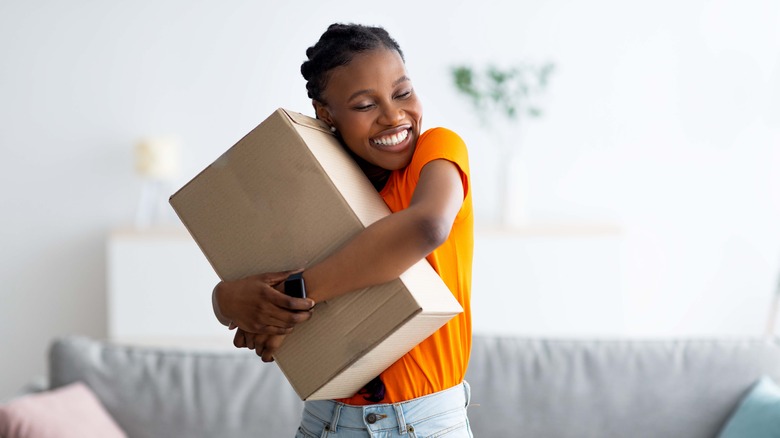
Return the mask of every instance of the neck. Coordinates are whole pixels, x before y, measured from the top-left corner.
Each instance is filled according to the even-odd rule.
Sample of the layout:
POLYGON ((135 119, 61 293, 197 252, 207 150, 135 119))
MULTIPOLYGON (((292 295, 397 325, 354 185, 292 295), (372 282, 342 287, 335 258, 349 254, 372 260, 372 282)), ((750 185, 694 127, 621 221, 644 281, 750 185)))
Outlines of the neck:
POLYGON ((353 152, 347 147, 345 148, 356 162, 378 192, 383 189, 389 178, 391 171, 380 167, 365 160, 353 152))
POLYGON ((365 166, 359 163, 361 168, 373 185, 378 192, 382 190, 386 184, 389 178, 391 171, 378 167, 363 160, 365 164, 365 166))

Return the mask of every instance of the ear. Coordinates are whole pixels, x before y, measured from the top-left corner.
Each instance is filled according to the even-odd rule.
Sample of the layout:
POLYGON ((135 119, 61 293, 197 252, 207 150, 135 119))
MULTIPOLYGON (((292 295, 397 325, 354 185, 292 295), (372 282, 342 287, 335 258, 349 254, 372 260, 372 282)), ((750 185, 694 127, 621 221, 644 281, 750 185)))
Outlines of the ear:
POLYGON ((322 103, 316 100, 311 100, 316 114, 317 119, 319 119, 331 126, 334 126, 330 113, 326 106, 322 103))

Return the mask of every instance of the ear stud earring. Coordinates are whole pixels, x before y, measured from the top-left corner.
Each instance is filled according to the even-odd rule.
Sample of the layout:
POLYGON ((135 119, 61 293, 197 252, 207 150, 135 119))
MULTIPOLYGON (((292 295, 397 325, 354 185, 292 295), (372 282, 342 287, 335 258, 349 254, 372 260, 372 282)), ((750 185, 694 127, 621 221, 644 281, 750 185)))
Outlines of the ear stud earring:
POLYGON ((335 133, 337 129, 336 128, 335 126, 331 126, 330 129, 331 132, 335 133))

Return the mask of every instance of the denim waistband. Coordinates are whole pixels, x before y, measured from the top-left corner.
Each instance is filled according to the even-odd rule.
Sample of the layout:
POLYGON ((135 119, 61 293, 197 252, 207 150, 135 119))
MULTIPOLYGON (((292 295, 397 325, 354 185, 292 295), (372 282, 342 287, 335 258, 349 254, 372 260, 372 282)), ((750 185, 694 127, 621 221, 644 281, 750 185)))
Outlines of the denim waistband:
POLYGON ((331 400, 306 401, 304 409, 307 413, 316 417, 328 424, 328 430, 335 433, 340 428, 346 428, 379 431, 397 428, 400 434, 405 434, 408 429, 407 424, 422 420, 426 418, 453 410, 464 409, 470 404, 470 385, 464 380, 463 383, 442 391, 410 400, 391 404, 377 404, 362 406, 349 405, 331 400))

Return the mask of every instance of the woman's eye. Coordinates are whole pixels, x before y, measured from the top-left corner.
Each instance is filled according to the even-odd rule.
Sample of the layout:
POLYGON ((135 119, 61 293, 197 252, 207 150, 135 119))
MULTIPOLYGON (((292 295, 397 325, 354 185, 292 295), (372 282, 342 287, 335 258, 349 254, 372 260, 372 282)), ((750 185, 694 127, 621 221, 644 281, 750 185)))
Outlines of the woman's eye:
POLYGON ((397 95, 396 98, 403 99, 405 99, 411 96, 412 92, 411 90, 408 90, 397 95))
POLYGON ((357 110, 360 111, 365 111, 371 109, 373 106, 373 104, 366 104, 362 105, 358 105, 353 108, 357 110))

